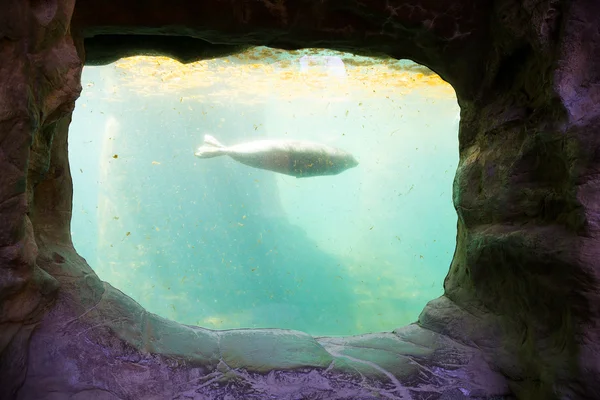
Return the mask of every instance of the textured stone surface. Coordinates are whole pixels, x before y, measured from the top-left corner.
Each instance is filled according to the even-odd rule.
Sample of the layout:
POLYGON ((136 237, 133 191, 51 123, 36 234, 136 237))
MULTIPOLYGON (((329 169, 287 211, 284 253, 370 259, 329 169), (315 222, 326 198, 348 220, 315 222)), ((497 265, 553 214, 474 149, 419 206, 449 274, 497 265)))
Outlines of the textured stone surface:
POLYGON ((98 0, 80 0, 73 21, 73 29, 86 39, 86 47, 90 49, 87 62, 98 63, 110 61, 115 53, 131 54, 122 43, 127 43, 139 53, 162 53, 186 61, 227 52, 225 45, 232 46, 232 51, 240 46, 259 45, 288 49, 307 47, 325 47, 352 52, 412 59, 430 67, 450 81, 457 92, 473 95, 484 76, 485 62, 473 62, 473 55, 482 55, 488 48, 488 22, 493 2, 475 1, 433 1, 429 0, 391 1, 376 0, 356 1, 337 0, 313 1, 262 0, 250 2, 225 2, 221 1, 195 2, 185 0, 155 1, 140 7, 136 1, 98 0), (145 41, 137 39, 133 34, 147 34, 145 41), (158 35, 173 35, 171 39, 158 35))
POLYGON ((600 398, 600 300, 600 132, 600 3, 594 0, 470 0, 260 1, 246 2, 159 0, 145 3, 109 0, 73 0, 30 1, 4 0, 0 8, 0 269, 0 399, 184 399, 430 399, 507 398, 513 393, 520 399, 600 398), (80 92, 79 79, 86 47, 90 62, 108 62, 121 55, 138 52, 165 53, 186 61, 219 55, 253 43, 288 48, 316 46, 413 59, 433 69, 454 86, 461 106, 460 162, 455 181, 454 202, 459 216, 456 252, 445 285, 445 295, 429 303, 416 324, 386 333, 347 338, 312 338, 302 333, 276 330, 215 332, 176 324, 145 312, 139 305, 99 279, 72 247, 69 230, 72 188, 67 155, 67 131, 74 102, 80 92), (149 35, 142 41, 135 34, 149 35))

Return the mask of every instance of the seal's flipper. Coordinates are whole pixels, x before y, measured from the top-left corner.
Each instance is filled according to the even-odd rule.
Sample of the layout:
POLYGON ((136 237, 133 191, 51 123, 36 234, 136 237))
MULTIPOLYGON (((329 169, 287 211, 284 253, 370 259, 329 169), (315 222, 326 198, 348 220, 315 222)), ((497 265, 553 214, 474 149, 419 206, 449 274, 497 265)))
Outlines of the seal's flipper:
POLYGON ((212 146, 220 148, 225 148, 226 146, 219 142, 217 139, 210 135, 206 134, 204 137, 204 144, 210 146, 212 146))
POLYGON ((215 138, 208 134, 204 136, 204 145, 198 148, 194 155, 200 158, 210 158, 219 156, 227 154, 226 146, 221 143, 215 138))

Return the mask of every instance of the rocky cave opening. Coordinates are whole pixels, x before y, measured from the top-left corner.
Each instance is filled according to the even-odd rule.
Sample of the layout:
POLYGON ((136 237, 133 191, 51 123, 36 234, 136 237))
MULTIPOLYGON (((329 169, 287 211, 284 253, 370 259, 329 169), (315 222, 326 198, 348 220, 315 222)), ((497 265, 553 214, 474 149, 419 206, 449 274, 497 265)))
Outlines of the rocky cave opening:
POLYGON ((0 18, 0 171, 0 268, 0 383, 2 399, 151 399, 174 398, 215 399, 513 399, 592 399, 600 397, 599 332, 600 186, 598 177, 600 138, 600 32, 597 28, 600 3, 589 0, 525 2, 502 0, 491 2, 454 1, 346 2, 219 2, 154 1, 140 9, 137 2, 55 0, 44 2, 25 2, 9 1, 0 18), (72 185, 67 156, 67 134, 74 103, 79 94, 82 64, 105 63, 128 55, 156 53, 187 61, 234 53, 254 44, 286 49, 320 47, 411 59, 434 70, 454 87, 461 109, 459 141, 460 158, 452 197, 458 214, 457 246, 442 296, 427 304, 416 323, 385 333, 336 338, 316 337, 284 330, 238 330, 218 332, 175 323, 149 313, 98 277, 73 249, 70 233, 72 185))
POLYGON ((82 77, 83 92, 77 102, 69 130, 69 159, 74 188, 71 230, 74 247, 100 277, 140 303, 146 310, 171 320, 212 329, 253 328, 277 328, 298 330, 316 336, 343 336, 386 331, 414 322, 427 302, 442 294, 442 284, 455 249, 456 215, 451 199, 452 182, 458 159, 458 107, 453 89, 430 70, 406 60, 376 59, 320 49, 289 52, 260 47, 217 59, 185 64, 163 57, 131 57, 103 66, 85 66, 82 77), (265 139, 311 140, 344 147, 360 159, 360 168, 332 177, 301 179, 256 170, 223 158, 203 163, 191 154, 206 132, 227 143, 265 139))

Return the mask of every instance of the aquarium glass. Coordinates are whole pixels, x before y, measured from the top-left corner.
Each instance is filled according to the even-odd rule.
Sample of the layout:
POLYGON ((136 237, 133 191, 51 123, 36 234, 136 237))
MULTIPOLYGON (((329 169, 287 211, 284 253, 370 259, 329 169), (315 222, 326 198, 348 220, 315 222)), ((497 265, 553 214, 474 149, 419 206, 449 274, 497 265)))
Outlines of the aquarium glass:
POLYGON ((280 328, 300 330, 315 335, 347 335, 390 330, 415 321, 426 302, 443 294, 442 284, 455 249, 456 217, 451 198, 452 183, 458 160, 458 106, 453 88, 433 72, 413 62, 371 58, 317 49, 288 52, 259 47, 233 56, 185 64, 163 57, 132 57, 104 66, 85 66, 82 79, 83 91, 75 109, 69 135, 69 156, 74 185, 72 232, 73 244, 101 278, 133 298, 149 311, 178 322, 216 329, 247 328, 280 328), (354 155, 360 164, 337 175, 300 178, 251 167, 225 156, 201 160, 193 155, 207 133, 227 146, 250 143, 259 140, 305 140, 342 149, 354 155))

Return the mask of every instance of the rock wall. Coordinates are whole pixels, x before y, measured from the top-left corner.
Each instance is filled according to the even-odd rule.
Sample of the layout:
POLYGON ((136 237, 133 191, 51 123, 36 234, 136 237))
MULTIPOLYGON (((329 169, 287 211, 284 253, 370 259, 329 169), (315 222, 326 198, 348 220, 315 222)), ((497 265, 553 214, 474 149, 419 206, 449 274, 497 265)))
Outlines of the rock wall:
POLYGON ((217 399, 308 398, 349 399, 398 398, 509 398, 512 393, 521 399, 600 398, 599 332, 600 214, 599 172, 600 88, 600 3, 593 0, 497 1, 331 1, 187 2, 183 0, 153 1, 142 8, 134 1, 66 0, 32 1, 4 0, 0 17, 0 346, 0 399, 36 399, 53 398, 103 399, 178 398, 217 399), (349 338, 314 338, 295 332, 273 330, 216 332, 175 324, 148 313, 113 287, 99 281, 87 263, 76 254, 70 242, 71 186, 66 142, 71 110, 80 91, 79 80, 86 44, 87 62, 101 63, 132 52, 162 52, 184 60, 214 56, 255 44, 289 48, 316 46, 413 59, 432 68, 455 87, 461 107, 460 162, 455 181, 454 200, 459 217, 456 252, 445 285, 445 296, 430 302, 416 324, 389 333, 349 338), (134 34, 148 34, 143 42, 134 34))
POLYGON ((69 33, 69 24, 75 1, 49 2, 2 1, 0 17, 0 124, 0 368, 0 397, 10 396, 25 379, 28 359, 28 343, 40 320, 52 305, 59 287, 57 279, 40 267, 37 260, 44 251, 40 238, 46 236, 50 241, 69 243, 70 199, 70 181, 63 178, 70 173, 67 169, 50 167, 51 147, 56 157, 66 160, 66 146, 56 146, 53 142, 54 134, 60 126, 66 131, 75 100, 80 92, 80 75, 82 63, 76 51, 69 33))
POLYGON ((445 286, 445 296, 464 309, 498 316, 497 340, 485 344, 503 348, 485 350, 491 363, 512 381, 511 387, 519 398, 599 398, 600 386, 593 378, 600 372, 596 356, 600 345, 597 327, 600 315, 598 306, 600 262, 600 243, 598 239, 598 141, 600 109, 591 106, 600 99, 600 34, 596 22, 600 16, 600 3, 590 1, 550 2, 526 2, 520 9, 509 2, 498 2, 491 21, 495 50, 488 58, 485 82, 475 99, 462 102, 460 141, 461 160, 455 180, 454 201, 459 216, 457 249, 445 286))

